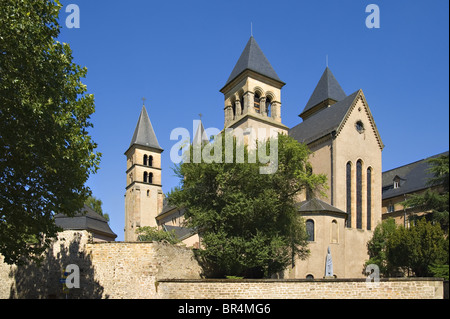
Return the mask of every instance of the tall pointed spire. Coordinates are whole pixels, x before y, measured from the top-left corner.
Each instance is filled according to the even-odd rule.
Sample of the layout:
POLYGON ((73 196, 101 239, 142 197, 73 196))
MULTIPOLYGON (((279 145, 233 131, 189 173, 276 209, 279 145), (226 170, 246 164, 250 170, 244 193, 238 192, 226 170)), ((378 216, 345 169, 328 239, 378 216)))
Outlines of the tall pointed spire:
POLYGON ((138 145, 150 147, 161 150, 162 152, 162 148, 160 147, 154 131, 147 112, 145 105, 143 105, 131 142, 130 147, 135 144, 138 145))
POLYGON ((334 76, 328 66, 327 66, 310 98, 303 111, 300 115, 304 119, 319 110, 323 108, 322 105, 324 102, 332 104, 345 98, 347 96, 334 76))
POLYGON ((247 69, 253 71, 277 81, 282 82, 276 73, 268 60, 260 48, 253 36, 251 36, 244 49, 239 59, 229 77, 225 85, 225 86, 247 69))
POLYGON ((197 122, 199 122, 193 141, 193 145, 196 146, 200 146, 205 142, 209 142, 209 139, 207 135, 203 125, 201 119, 197 122))

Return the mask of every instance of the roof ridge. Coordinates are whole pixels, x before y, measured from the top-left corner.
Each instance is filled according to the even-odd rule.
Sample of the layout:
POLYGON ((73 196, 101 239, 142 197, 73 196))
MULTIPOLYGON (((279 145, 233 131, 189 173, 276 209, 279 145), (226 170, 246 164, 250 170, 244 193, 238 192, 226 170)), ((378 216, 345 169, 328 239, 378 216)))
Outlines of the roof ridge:
POLYGON ((443 155, 446 153, 450 152, 449 151, 446 151, 439 153, 416 161, 406 164, 390 169, 386 171, 382 172, 382 174, 391 172, 392 171, 405 167, 411 165, 416 164, 420 162, 425 161, 432 158, 443 155))

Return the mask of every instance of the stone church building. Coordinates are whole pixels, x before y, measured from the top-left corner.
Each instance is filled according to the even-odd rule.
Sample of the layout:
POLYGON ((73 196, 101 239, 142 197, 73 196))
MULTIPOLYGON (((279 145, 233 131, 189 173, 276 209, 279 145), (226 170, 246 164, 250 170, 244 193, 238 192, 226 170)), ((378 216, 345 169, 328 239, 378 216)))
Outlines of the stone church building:
MULTIPOLYGON (((366 243, 371 238, 376 225, 382 221, 382 151, 384 146, 362 89, 346 95, 328 66, 324 71, 303 110, 299 115, 299 124, 291 128, 282 123, 282 105, 281 90, 285 84, 278 76, 254 38, 251 37, 221 91, 224 95, 224 128, 259 129, 263 128, 292 136, 299 142, 307 144, 312 152, 310 159, 314 173, 327 175, 328 188, 324 198, 308 198, 303 194, 298 197, 298 213, 304 218, 309 236, 310 257, 305 260, 297 260, 294 265, 278 276, 285 278, 324 278, 328 247, 332 256, 334 278, 363 278, 364 262, 368 259, 366 243)), ((178 237, 189 246, 199 247, 200 238, 194 232, 183 227, 183 211, 165 203, 161 185, 161 149, 145 107, 143 107, 131 142, 125 154, 127 158, 127 182, 125 198, 125 241, 136 241, 136 228, 143 226, 155 226, 169 231, 174 230, 178 237)), ((196 135, 201 136, 204 127, 200 125, 196 135)))

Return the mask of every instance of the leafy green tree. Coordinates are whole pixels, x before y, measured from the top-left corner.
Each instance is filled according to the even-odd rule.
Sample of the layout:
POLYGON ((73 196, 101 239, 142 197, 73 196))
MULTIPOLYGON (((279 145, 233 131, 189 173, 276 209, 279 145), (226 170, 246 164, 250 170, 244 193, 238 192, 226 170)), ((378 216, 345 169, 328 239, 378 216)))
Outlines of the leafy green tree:
POLYGON ((110 219, 108 214, 103 212, 102 203, 102 201, 93 196, 89 196, 86 201, 85 204, 92 209, 101 216, 102 216, 109 222, 110 219))
MULTIPOLYGON (((201 237, 202 248, 197 251, 199 257, 210 271, 210 276, 221 277, 227 276, 266 277, 283 270, 293 261, 295 256, 305 259, 308 255, 306 228, 303 221, 298 215, 295 205, 295 196, 302 191, 320 191, 326 180, 326 176, 313 174, 308 159, 310 152, 306 146, 285 135, 278 135, 278 170, 272 174, 260 174, 260 167, 258 150, 254 150, 256 162, 252 163, 248 159, 253 153, 244 148, 244 162, 237 161, 238 144, 234 140, 232 161, 225 161, 225 152, 219 157, 219 161, 210 163, 205 162, 193 163, 193 155, 195 148, 191 146, 189 163, 185 162, 174 169, 180 178, 181 184, 168 195, 171 204, 185 208, 186 226, 197 229, 201 237)), ((225 138, 222 138, 222 150, 226 149, 225 138)), ((267 146, 266 150, 270 148, 270 143, 276 143, 273 139, 267 146)), ((203 151, 212 144, 202 146, 203 151)))
POLYGON ((2 0, 0 7, 0 252, 8 263, 19 263, 25 259, 38 259, 58 230, 53 219, 54 213, 61 213, 72 216, 82 208, 91 191, 85 184, 90 174, 97 172, 100 156, 95 150, 96 146, 86 130, 93 125, 88 121, 94 110, 94 96, 86 93, 87 87, 81 82, 88 70, 72 62, 72 53, 69 45, 56 40, 60 31, 58 17, 61 6, 60 1, 2 0))
POLYGON ((430 268, 436 265, 448 264, 448 239, 446 239, 440 225, 431 223, 422 218, 409 228, 399 227, 388 238, 386 246, 386 254, 387 262, 393 266, 401 269, 405 272, 411 271, 416 276, 421 277, 434 276, 430 268))
POLYGON ((387 242, 391 236, 397 229, 394 218, 390 218, 385 220, 375 228, 372 239, 368 241, 367 246, 368 250, 369 260, 366 262, 365 267, 370 264, 376 264, 379 268, 381 276, 388 277, 395 275, 395 270, 393 266, 389 264, 386 256, 386 246, 387 242))
POLYGON ((140 227, 135 231, 138 235, 138 241, 144 242, 151 241, 166 241, 172 244, 176 244, 180 242, 176 236, 174 231, 168 232, 167 232, 163 230, 158 230, 157 227, 143 226, 144 227, 140 227))

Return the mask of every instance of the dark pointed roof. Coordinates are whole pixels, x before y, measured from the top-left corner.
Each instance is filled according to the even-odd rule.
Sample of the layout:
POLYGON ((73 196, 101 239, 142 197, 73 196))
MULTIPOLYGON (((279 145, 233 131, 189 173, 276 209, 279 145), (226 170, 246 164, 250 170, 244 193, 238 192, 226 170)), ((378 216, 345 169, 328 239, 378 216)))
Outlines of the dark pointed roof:
POLYGON ((147 112, 145 106, 143 106, 140 114, 139 119, 132 138, 130 145, 130 147, 135 144, 138 145, 145 146, 161 150, 163 150, 159 145, 154 131, 147 112))
POLYGON ((302 113, 304 113, 315 106, 324 101, 328 99, 331 99, 337 102, 342 100, 346 97, 345 93, 331 71, 327 66, 317 85, 304 109, 302 113))
POLYGON ((238 76, 244 71, 248 69, 268 77, 277 81, 282 82, 272 67, 270 63, 260 48, 253 36, 251 36, 239 59, 229 77, 225 85, 225 86, 233 80, 238 76))

